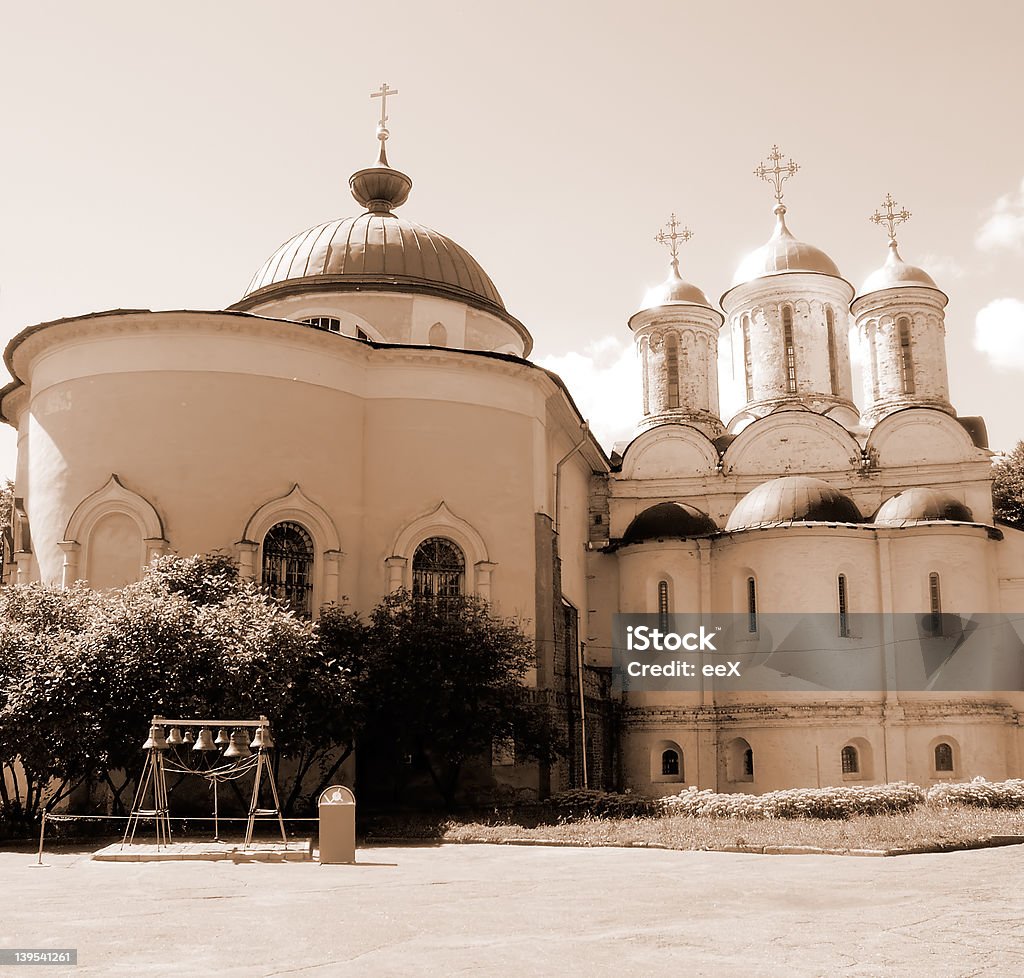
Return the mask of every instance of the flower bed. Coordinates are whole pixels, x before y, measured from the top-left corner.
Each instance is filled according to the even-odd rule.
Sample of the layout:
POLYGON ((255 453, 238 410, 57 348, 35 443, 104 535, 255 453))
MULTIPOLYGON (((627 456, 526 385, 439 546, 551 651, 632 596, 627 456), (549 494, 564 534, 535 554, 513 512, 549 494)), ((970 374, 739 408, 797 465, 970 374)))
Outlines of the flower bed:
POLYGON ((1024 780, 1010 780, 994 783, 986 781, 982 778, 976 778, 969 783, 945 783, 932 786, 927 793, 927 803, 932 806, 946 807, 955 806, 968 806, 980 808, 1005 809, 1024 809, 1024 780))

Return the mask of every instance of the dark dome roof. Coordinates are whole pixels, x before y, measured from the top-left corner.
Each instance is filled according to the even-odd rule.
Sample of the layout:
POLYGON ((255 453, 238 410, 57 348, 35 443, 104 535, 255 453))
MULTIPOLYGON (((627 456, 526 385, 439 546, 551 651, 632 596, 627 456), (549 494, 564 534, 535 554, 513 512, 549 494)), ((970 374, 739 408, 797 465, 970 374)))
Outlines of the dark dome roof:
POLYGON ((823 480, 807 477, 786 477, 769 481, 758 486, 744 497, 731 513, 726 530, 804 522, 845 523, 858 523, 862 521, 861 514, 852 500, 823 480))
POLYGON ((874 516, 873 522, 884 525, 897 526, 915 522, 940 520, 966 522, 974 522, 972 510, 950 494, 939 490, 923 487, 919 487, 901 491, 885 501, 874 516))
POLYGON ((638 543, 652 539, 683 538, 709 535, 718 532, 718 527, 706 513, 685 503, 665 502, 647 508, 633 519, 623 537, 623 544, 638 543))

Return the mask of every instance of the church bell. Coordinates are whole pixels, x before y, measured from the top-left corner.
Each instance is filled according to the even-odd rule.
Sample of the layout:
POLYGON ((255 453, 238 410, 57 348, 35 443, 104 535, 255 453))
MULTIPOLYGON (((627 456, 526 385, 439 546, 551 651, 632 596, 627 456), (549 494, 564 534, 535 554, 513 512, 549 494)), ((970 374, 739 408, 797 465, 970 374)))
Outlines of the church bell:
POLYGON ((261 726, 257 730, 251 746, 256 749, 272 749, 275 744, 268 727, 261 726))
POLYGON ((245 733, 235 732, 230 735, 230 744, 224 755, 225 758, 245 758, 251 756, 251 752, 245 733))
POLYGON ((149 737, 143 746, 143 749, 154 750, 164 750, 168 749, 168 743, 162 726, 154 725, 150 727, 149 737))
POLYGON ((214 741, 211 731, 206 728, 202 728, 193 748, 194 751, 218 751, 218 746, 214 741))
POLYGON ((180 727, 172 727, 166 739, 167 745, 172 747, 176 747, 180 746, 184 743, 180 727))

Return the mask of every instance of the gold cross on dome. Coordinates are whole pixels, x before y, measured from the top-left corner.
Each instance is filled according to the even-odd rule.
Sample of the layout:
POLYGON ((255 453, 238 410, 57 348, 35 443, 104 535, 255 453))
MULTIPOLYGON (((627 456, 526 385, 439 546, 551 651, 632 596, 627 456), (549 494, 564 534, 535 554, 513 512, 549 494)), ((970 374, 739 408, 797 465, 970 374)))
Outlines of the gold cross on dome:
POLYGON ((676 230, 681 226, 677 220, 676 215, 672 213, 668 222, 658 233, 654 240, 669 247, 671 255, 673 261, 678 261, 679 241, 688 242, 693 236, 693 232, 684 227, 681 231, 676 230), (665 228, 669 228, 669 233, 665 233, 665 228))
POLYGON ((776 202, 782 203, 784 181, 794 175, 799 169, 799 165, 790 158, 787 164, 780 165, 783 157, 777 145, 773 145, 768 159, 773 164, 769 167, 765 162, 761 162, 753 173, 759 178, 773 184, 776 202))
POLYGON ((890 242, 896 242, 895 230, 897 226, 909 220, 912 215, 909 211, 903 208, 897 212, 895 208, 899 206, 888 192, 882 206, 886 209, 884 214, 878 208, 868 219, 879 226, 884 225, 888 233, 890 242))
POLYGON ((387 97, 399 94, 398 89, 391 89, 386 82, 381 85, 379 90, 370 94, 370 98, 381 98, 381 116, 379 126, 382 129, 386 129, 386 125, 388 118, 386 111, 387 97))

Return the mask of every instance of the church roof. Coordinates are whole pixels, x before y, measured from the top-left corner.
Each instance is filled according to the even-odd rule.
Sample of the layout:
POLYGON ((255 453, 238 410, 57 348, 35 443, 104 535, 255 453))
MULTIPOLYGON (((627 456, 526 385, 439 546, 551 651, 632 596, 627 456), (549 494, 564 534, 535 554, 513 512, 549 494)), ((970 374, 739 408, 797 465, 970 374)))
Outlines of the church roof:
POLYGON ((759 485, 742 499, 732 512, 726 525, 727 530, 780 525, 797 522, 862 523, 861 514, 852 500, 823 480, 802 476, 775 479, 759 485))
POLYGON ((279 283, 329 277, 332 285, 370 286, 381 283, 430 286, 457 299, 472 297, 503 312, 505 308, 500 295, 490 278, 468 251, 441 233, 386 211, 326 222, 297 234, 279 247, 256 273, 245 291, 245 297, 279 283))
POLYGON ((971 509, 947 492, 927 487, 918 487, 901 491, 885 501, 874 516, 873 522, 881 525, 898 526, 914 522, 943 520, 973 523, 974 519, 971 509))
POLYGON ((776 224, 772 235, 767 243, 749 254, 740 263, 732 279, 731 288, 763 277, 792 272, 810 272, 840 277, 839 269, 830 257, 821 249, 797 239, 789 230, 785 222, 786 207, 779 202, 774 209, 776 224))
POLYGON ((861 297, 870 293, 892 288, 911 287, 939 289, 930 275, 919 267, 905 263, 899 254, 895 240, 891 239, 885 263, 866 278, 857 295, 861 297))
POLYGON ((677 538, 685 538, 710 535, 718 532, 718 528, 710 516, 697 508, 684 503, 670 502, 663 502, 645 509, 632 520, 623 537, 623 544, 638 543, 654 539, 677 538))

